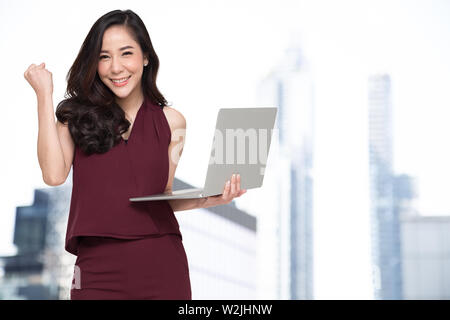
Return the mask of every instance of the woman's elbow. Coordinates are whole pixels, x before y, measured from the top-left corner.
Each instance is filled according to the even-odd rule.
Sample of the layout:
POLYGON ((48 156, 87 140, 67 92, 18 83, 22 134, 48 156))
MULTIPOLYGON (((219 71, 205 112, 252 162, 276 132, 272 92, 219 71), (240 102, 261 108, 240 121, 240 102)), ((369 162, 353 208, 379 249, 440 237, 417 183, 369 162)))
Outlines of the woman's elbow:
POLYGON ((49 186, 57 186, 63 184, 65 181, 65 179, 60 178, 52 176, 49 176, 43 175, 43 179, 44 183, 48 185, 49 186))

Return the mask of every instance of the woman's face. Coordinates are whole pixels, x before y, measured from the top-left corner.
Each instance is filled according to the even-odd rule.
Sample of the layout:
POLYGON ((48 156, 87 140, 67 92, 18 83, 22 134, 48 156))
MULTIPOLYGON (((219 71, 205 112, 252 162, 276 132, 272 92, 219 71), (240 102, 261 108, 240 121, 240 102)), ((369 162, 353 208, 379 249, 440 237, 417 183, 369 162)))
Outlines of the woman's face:
POLYGON ((118 98, 123 99, 134 93, 141 91, 141 81, 144 65, 148 63, 147 58, 143 56, 143 53, 139 45, 131 36, 125 27, 121 26, 110 26, 104 33, 102 42, 102 46, 98 62, 98 73, 101 80, 118 98))

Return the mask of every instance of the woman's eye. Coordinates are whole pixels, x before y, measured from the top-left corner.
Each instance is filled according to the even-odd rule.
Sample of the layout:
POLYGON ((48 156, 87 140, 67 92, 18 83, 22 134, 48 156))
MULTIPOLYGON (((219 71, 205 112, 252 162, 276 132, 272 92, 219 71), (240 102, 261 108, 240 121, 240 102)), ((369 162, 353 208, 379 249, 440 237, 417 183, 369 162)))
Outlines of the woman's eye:
MULTIPOLYGON (((100 60, 104 58, 108 58, 108 56, 104 55, 103 55, 99 57, 100 60)), ((132 52, 124 52, 123 55, 130 54, 132 54, 132 52)))

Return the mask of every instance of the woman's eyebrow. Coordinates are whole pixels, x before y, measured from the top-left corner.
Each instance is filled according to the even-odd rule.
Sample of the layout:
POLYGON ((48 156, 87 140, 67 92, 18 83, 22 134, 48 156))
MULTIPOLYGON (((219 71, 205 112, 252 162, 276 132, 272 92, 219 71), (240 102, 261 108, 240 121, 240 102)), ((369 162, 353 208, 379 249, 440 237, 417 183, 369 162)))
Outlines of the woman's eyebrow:
MULTIPOLYGON (((134 47, 130 46, 125 46, 121 48, 120 47, 120 51, 122 51, 126 49, 134 49, 134 47)), ((109 51, 107 50, 101 50, 100 53, 109 53, 109 51)))

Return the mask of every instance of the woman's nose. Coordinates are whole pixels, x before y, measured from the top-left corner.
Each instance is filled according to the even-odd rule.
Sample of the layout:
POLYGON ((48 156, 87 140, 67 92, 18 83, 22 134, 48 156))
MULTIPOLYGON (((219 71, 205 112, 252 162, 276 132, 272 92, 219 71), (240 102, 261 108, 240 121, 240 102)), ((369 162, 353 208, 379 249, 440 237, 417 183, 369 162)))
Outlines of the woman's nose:
POLYGON ((112 60, 111 71, 114 73, 120 73, 122 71, 123 67, 119 59, 114 59, 112 60))

